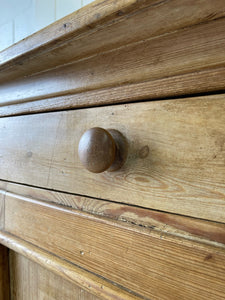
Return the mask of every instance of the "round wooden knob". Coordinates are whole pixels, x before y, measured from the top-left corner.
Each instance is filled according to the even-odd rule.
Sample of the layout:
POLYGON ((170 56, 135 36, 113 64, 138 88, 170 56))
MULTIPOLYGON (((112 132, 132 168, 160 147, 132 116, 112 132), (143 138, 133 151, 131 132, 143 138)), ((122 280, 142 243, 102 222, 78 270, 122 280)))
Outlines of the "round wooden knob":
POLYGON ((127 144, 126 140, 122 134, 118 131, 113 129, 106 130, 102 128, 96 127, 88 130, 83 134, 80 140, 78 150, 79 157, 81 162, 88 171, 95 173, 99 173, 103 172, 107 170, 112 171, 118 170, 124 163, 126 159, 127 155, 127 144))

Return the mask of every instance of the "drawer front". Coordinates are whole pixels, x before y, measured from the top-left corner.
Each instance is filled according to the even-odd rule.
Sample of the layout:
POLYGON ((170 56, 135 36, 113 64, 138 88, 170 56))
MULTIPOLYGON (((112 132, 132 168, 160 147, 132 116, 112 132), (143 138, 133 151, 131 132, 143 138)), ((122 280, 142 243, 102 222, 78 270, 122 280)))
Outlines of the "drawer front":
POLYGON ((56 190, 120 202, 181 214, 224 222, 225 218, 225 104, 224 96, 216 96, 138 103, 58 112, 5 118, 0 118, 0 179, 56 190), (79 161, 78 152, 78 146, 81 135, 88 129, 96 126, 104 128, 111 128, 119 130, 128 140, 128 158, 123 167, 118 171, 95 174, 86 170, 79 161))

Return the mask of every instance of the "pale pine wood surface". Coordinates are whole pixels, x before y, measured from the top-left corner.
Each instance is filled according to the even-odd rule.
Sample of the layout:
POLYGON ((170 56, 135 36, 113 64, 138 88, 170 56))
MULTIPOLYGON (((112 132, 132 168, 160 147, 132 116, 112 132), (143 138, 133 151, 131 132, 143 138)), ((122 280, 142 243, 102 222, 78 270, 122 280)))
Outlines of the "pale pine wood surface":
POLYGON ((56 96, 39 100, 15 103, 14 105, 8 105, 0 106, 0 116, 18 115, 23 114, 47 111, 54 111, 77 108, 84 108, 92 106, 99 106, 107 104, 114 104, 138 101, 148 99, 152 99, 154 100, 164 98, 168 98, 172 96, 188 95, 205 92, 206 93, 218 90, 220 91, 224 90, 224 83, 223 79, 225 75, 224 67, 219 67, 217 68, 191 73, 153 80, 148 82, 135 83, 131 84, 125 84, 121 86, 81 92, 72 95, 56 96), (192 84, 198 82, 198 85, 192 84))
POLYGON ((0 299, 3 300, 10 300, 10 289, 9 272, 9 260, 8 249, 2 245, 0 243, 0 299))
POLYGON ((78 286, 101 299, 110 300, 114 299, 117 300, 130 300, 143 299, 131 293, 126 291, 120 287, 101 278, 92 273, 88 272, 81 268, 69 262, 62 258, 60 258, 49 252, 44 250, 6 232, 0 231, 0 242, 7 247, 29 259, 35 262, 41 266, 45 269, 78 286))
POLYGON ((91 294, 79 287, 73 284, 43 267, 19 254, 13 251, 10 251, 10 277, 11 299, 16 300, 39 300, 43 299, 48 300, 97 300, 101 298, 99 298, 91 294))
MULTIPOLYGON (((110 0, 102 1, 100 0, 93 3, 55 22, 46 28, 43 29, 37 33, 15 44, 8 49, 1 52, 0 55, 0 62, 3 67, 2 69, 9 68, 17 62, 20 66, 19 62, 24 62, 24 59, 28 64, 29 57, 32 53, 33 58, 36 58, 36 63, 35 67, 37 67, 37 56, 44 58, 45 54, 53 51, 54 53, 55 48, 62 47, 64 48, 65 44, 72 41, 78 41, 86 35, 87 36, 96 31, 96 27, 101 27, 106 21, 106 26, 111 23, 117 23, 121 18, 121 14, 129 15, 130 11, 135 11, 141 8, 151 6, 157 3, 157 0, 146 1, 142 1, 142 3, 137 3, 136 0, 110 0), (24 57, 27 53, 28 55, 24 57)), ((208 9, 206 9, 205 15, 209 14, 208 9)), ((215 10, 219 15, 218 6, 215 10)), ((29 66, 26 64, 27 70, 29 70, 29 66)), ((81 56, 80 50, 78 52, 81 56)), ((22 66, 21 69, 25 69, 22 66)), ((75 46, 75 51, 77 50, 75 46)))
MULTIPOLYGON (((128 224, 135 224, 159 232, 161 236, 170 234, 174 236, 183 237, 183 238, 206 243, 220 243, 225 244, 225 224, 216 222, 211 222, 194 218, 173 214, 166 213, 117 203, 109 201, 105 201, 88 197, 72 195, 65 193, 48 190, 10 183, 7 183, 0 181, 0 189, 2 189, 1 193, 11 193, 33 199, 50 202, 69 207, 96 215, 106 217, 110 219, 122 221, 128 224)), ((3 224, 3 215, 1 220, 3 224)))
POLYGON ((217 247, 211 245, 160 234, 149 229, 137 226, 132 226, 116 221, 112 221, 81 212, 13 195, 7 195, 5 206, 5 230, 14 235, 75 264, 97 274, 141 295, 151 299, 168 299, 168 295, 176 299, 224 299, 225 254, 223 246, 217 247))
MULTIPOLYGON (((1 84, 0 90, 1 96, 1 105, 37 100, 54 96, 59 96, 78 93, 90 90, 98 90, 103 88, 119 86, 126 84, 150 81, 167 77, 195 72, 216 67, 223 67, 225 63, 224 55, 225 43, 224 29, 225 23, 225 19, 221 18, 212 22, 182 30, 181 34, 179 30, 153 39, 148 39, 123 47, 96 55, 92 56, 87 59, 77 61, 52 70, 48 70, 29 77, 20 77, 10 83, 8 77, 6 82, 1 84)), ((218 76, 218 81, 222 80, 218 76)), ((192 81, 192 85, 197 84, 192 81)))
POLYGON ((0 178, 6 180, 42 187, 126 203, 221 222, 225 221, 225 181, 224 173, 225 117, 224 113, 225 103, 223 94, 214 96, 140 103, 62 112, 5 118, 0 119, 0 139, 1 145, 0 178), (127 162, 122 169, 116 172, 97 174, 90 173, 83 168, 79 161, 77 151, 79 140, 84 131, 95 126, 117 129, 127 137, 129 145, 129 153, 127 162))
POLYGON ((101 299, 110 300, 114 299, 117 300, 135 300, 142 299, 142 297, 139 297, 130 292, 128 292, 120 287, 101 278, 92 273, 88 272, 81 268, 67 261, 63 258, 60 258, 51 253, 29 243, 15 236, 5 232, 0 231, 0 239, 1 243, 16 252, 31 260, 41 266, 45 269, 78 286, 92 294, 101 299))
MULTIPOLYGON (((183 0, 182 2, 178 0, 165 1, 149 0, 138 2, 134 0, 109 0, 105 1, 96 1, 87 7, 83 8, 43 29, 39 32, 19 42, 0 53, 0 69, 7 74, 7 78, 12 77, 28 75, 46 69, 67 63, 73 60, 77 60, 98 53, 116 48, 138 41, 154 37, 171 32, 209 22, 224 17, 225 13, 223 0, 215 0, 213 3, 209 0, 183 0)), ((4 81, 4 76, 0 76, 4 81)))
MULTIPOLYGON (((149 299, 224 299, 225 255, 224 249, 225 193, 225 140, 224 95, 211 96, 123 105, 0 119, 0 174, 2 191, 0 195, 0 241, 28 258, 12 252, 12 293, 25 294, 35 297, 35 289, 49 297, 57 297, 51 287, 62 282, 62 298, 74 290, 74 283, 102 299, 136 299, 145 297, 149 299), (77 148, 79 138, 84 131, 95 126, 118 129, 128 138, 129 146, 128 161, 122 169, 115 173, 92 174, 85 171, 78 161, 77 148), (23 183, 34 187, 16 186, 8 181, 23 183), (33 287, 25 284, 32 276, 40 282, 32 281, 33 287), (73 207, 58 206, 48 201, 73 207), (34 189, 35 185, 49 190, 34 189), (45 280, 39 279, 40 273, 45 280), (31 258, 35 263, 26 259, 31 258)), ((1 116, 120 103, 224 90, 224 24, 224 2, 220 0, 148 1, 123 0, 119 1, 98 1, 87 8, 67 17, 0 54, 1 60, 0 72, 1 116)), ((7 267, 7 258, 2 264, 7 267)))
POLYGON ((149 98, 163 97, 213 91, 224 90, 224 8, 223 1, 217 0, 213 2, 208 0, 188 1, 148 1, 138 2, 131 0, 127 1, 107 1, 99 2, 64 19, 2 53, 1 82, 1 103, 0 114, 5 115, 63 108, 96 105, 103 103, 125 102, 149 98), (106 96, 112 91, 116 94, 116 98, 106 96), (90 16, 91 9, 96 9, 94 15, 90 16))

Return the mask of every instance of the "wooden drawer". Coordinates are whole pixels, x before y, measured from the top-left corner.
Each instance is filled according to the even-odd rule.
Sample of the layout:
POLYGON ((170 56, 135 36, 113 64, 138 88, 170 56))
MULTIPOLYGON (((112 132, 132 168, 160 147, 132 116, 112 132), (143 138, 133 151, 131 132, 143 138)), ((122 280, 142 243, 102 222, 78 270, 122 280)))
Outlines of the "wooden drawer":
POLYGON ((1 146, 0 179, 78 194, 166 211, 223 222, 225 221, 225 116, 224 112, 225 106, 224 96, 209 96, 205 97, 139 103, 42 114, 13 117, 0 119, 0 138, 1 146), (82 133, 88 129, 96 126, 117 129, 127 138, 129 146, 127 163, 118 171, 96 174, 88 172, 79 161, 77 148, 82 133))
POLYGON ((225 281, 225 97, 224 65, 225 61, 225 12, 223 0, 144 1, 130 0, 117 1, 109 0, 98 0, 0 53, 0 243, 11 250, 0 246, 0 299, 51 299, 63 298, 116 300, 165 299, 224 299, 225 281), (78 143, 83 133, 93 127, 119 130, 128 140, 128 157, 122 168, 114 172, 91 173, 84 168, 78 159, 78 143))

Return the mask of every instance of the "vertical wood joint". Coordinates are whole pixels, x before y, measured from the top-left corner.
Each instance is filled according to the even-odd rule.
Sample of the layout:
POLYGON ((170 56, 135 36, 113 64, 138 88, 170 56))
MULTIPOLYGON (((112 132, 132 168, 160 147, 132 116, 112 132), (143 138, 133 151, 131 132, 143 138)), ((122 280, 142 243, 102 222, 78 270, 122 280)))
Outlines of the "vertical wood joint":
POLYGON ((5 200, 6 192, 2 190, 0 192, 0 230, 4 230, 5 226, 5 200))

